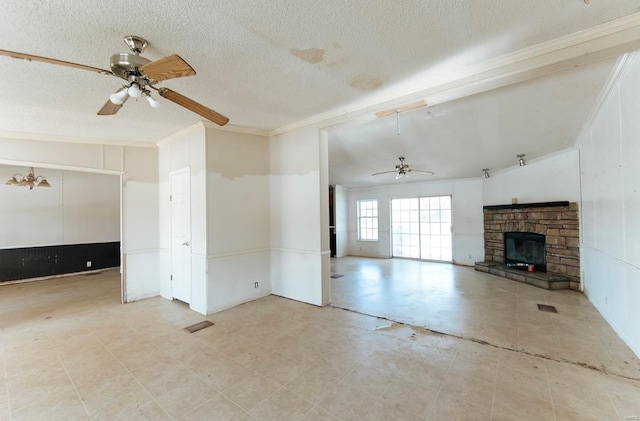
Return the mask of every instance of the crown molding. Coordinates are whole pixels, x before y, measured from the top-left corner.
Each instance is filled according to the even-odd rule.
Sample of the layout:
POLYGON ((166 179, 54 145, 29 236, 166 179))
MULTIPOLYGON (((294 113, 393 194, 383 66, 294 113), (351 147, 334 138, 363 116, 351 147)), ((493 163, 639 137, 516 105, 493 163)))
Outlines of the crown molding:
POLYGON ((246 127, 240 126, 231 125, 219 126, 214 123, 207 121, 201 121, 206 128, 211 129, 223 131, 227 131, 236 133, 268 137, 271 133, 267 130, 263 130, 246 127))
POLYGON ((178 131, 155 142, 154 145, 158 147, 168 144, 172 143, 189 134, 205 127, 202 121, 198 121, 198 122, 192 125, 178 131))
POLYGON ((267 137, 269 136, 269 132, 267 131, 232 125, 219 126, 211 122, 202 120, 194 124, 155 142, 158 147, 172 143, 189 134, 200 129, 208 129, 231 132, 252 135, 267 137))
POLYGON ((542 43, 471 66, 437 79, 426 80, 422 83, 417 83, 408 88, 402 88, 314 116, 271 130, 270 135, 274 136, 307 126, 314 125, 324 128, 365 114, 379 112, 391 107, 398 107, 420 100, 425 100, 430 106, 541 76, 547 74, 633 51, 640 48, 640 12, 597 26, 542 43))
POLYGON ((575 146, 579 147, 582 146, 591 131, 592 127, 604 104, 611 94, 618 86, 622 77, 626 72, 633 60, 636 54, 634 51, 623 55, 618 60, 614 68, 609 76, 589 114, 576 140, 575 146))
POLYGON ((49 142, 70 143, 93 144, 97 145, 114 146, 143 147, 155 148, 155 143, 129 140, 124 140, 101 138, 82 137, 61 135, 22 132, 0 131, 0 138, 5 139, 23 140, 44 141, 49 142))

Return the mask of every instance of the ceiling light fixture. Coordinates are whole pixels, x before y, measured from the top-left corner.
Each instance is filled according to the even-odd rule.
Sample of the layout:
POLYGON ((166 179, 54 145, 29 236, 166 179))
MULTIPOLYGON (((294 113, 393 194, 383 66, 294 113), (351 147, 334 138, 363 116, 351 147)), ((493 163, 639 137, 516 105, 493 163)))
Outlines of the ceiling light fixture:
POLYGON ((157 109, 160 107, 160 102, 158 101, 150 95, 149 91, 143 91, 141 95, 142 97, 146 98, 152 108, 157 109))
POLYGON ((526 165, 525 160, 524 161, 525 154, 519 154, 517 155, 518 161, 519 166, 523 166, 526 165))
POLYGON ((409 176, 408 172, 407 171, 403 169, 399 169, 396 175, 395 179, 397 180, 404 177, 404 178, 408 178, 409 176))
POLYGON ((132 97, 136 98, 140 96, 142 92, 140 85, 136 82, 132 82, 129 87, 128 90, 128 94, 132 97))
POLYGON ((129 96, 128 89, 125 87, 122 88, 116 92, 110 95, 110 100, 113 104, 118 105, 122 105, 126 100, 129 96))
POLYGON ((31 167, 29 173, 25 176, 21 174, 17 173, 4 184, 8 185, 12 185, 16 186, 27 187, 31 190, 35 187, 51 187, 51 186, 44 176, 35 176, 33 167, 31 167))
POLYGON ((490 179, 489 168, 485 168, 481 170, 484 172, 484 178, 488 179, 489 177, 490 179))

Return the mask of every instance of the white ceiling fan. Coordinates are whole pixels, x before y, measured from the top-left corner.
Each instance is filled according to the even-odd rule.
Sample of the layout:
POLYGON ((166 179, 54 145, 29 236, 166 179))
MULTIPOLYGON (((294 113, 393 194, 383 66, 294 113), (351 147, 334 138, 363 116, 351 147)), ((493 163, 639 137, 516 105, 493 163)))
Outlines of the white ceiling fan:
POLYGON ((403 177, 408 177, 409 173, 411 172, 424 173, 422 174, 434 175, 434 172, 430 171, 420 170, 410 168, 409 164, 404 163, 406 157, 399 157, 400 163, 396 165, 394 170, 380 172, 371 174, 373 176, 391 173, 396 173, 395 179, 397 180, 403 177))
POLYGON ((227 124, 229 119, 221 114, 179 93, 164 87, 158 88, 156 84, 169 79, 195 75, 195 71, 189 64, 176 54, 154 61, 150 61, 140 55, 148 45, 147 41, 140 37, 132 35, 124 36, 124 41, 131 52, 115 53, 110 58, 110 70, 103 69, 62 60, 0 49, 0 56, 5 56, 32 61, 36 61, 90 71, 105 75, 115 76, 125 80, 125 84, 114 93, 110 95, 110 98, 98 112, 98 115, 115 115, 130 97, 136 98, 141 97, 146 99, 153 108, 157 108, 159 104, 157 100, 151 96, 151 90, 155 91, 161 96, 221 126, 227 124))

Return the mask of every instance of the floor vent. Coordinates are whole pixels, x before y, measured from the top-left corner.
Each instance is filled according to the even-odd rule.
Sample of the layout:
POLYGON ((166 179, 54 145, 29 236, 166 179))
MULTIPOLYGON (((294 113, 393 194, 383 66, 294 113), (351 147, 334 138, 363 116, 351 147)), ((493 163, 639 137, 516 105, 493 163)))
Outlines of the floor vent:
POLYGON ((333 274, 335 275, 331 275, 331 278, 335 279, 343 277, 345 275, 339 274, 333 274))
POLYGON ((558 313, 557 309, 554 306, 542 304, 537 304, 539 310, 545 312, 558 313))
POLYGON ((213 325, 215 324, 207 320, 204 321, 200 322, 189 326, 184 329, 187 330, 191 333, 193 333, 213 325))

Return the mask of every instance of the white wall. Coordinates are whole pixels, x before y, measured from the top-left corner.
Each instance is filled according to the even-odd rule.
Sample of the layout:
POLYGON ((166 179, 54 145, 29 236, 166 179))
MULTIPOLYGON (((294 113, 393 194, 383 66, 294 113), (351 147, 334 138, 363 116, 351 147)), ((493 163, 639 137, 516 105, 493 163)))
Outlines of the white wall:
POLYGON ((158 153, 156 148, 140 148, 124 147, 122 161, 124 165, 123 184, 123 229, 124 233, 123 248, 123 256, 125 271, 125 301, 128 302, 159 295, 160 289, 158 259, 158 244, 159 240, 158 231, 158 153))
POLYGON ((611 325, 636 354, 640 357, 640 327, 637 309, 640 302, 640 191, 640 121, 638 117, 640 113, 640 56, 636 55, 598 113, 589 132, 579 145, 580 152, 582 199, 582 235, 581 239, 582 277, 585 293, 611 325))
POLYGON ((0 138, 0 163, 23 166, 33 166, 41 168, 56 168, 72 171, 107 173, 118 175, 122 174, 122 218, 123 272, 126 285, 125 302, 159 294, 159 287, 157 266, 158 252, 157 224, 158 220, 157 179, 157 152, 155 148, 42 141, 23 139, 18 140, 0 138))
POLYGON ((312 126, 270 137, 270 189, 271 286, 274 294, 317 305, 327 304, 330 298, 329 288, 330 282, 330 252, 328 245, 329 226, 328 221, 327 143, 326 134, 321 135, 318 129, 312 126))
POLYGON ((572 148, 529 161, 525 166, 515 166, 495 173, 490 172, 491 176, 488 180, 483 178, 483 205, 503 205, 512 203, 512 198, 517 198, 518 203, 531 203, 561 201, 579 202, 580 196, 579 155, 577 148, 572 148))
POLYGON ((171 287, 171 204, 169 199, 170 193, 170 172, 186 169, 190 169, 191 227, 190 249, 191 269, 191 297, 190 308, 202 314, 207 314, 207 188, 205 129, 203 125, 198 124, 178 134, 169 142, 161 144, 159 148, 158 170, 159 174, 159 220, 156 230, 159 234, 160 256, 160 295, 169 299, 173 298, 171 287))
POLYGON ((391 199, 417 197, 451 195, 453 210, 453 258, 455 264, 471 265, 484 259, 484 253, 482 199, 482 181, 478 179, 465 180, 422 182, 399 183, 385 186, 349 190, 349 254, 359 256, 387 258, 391 257, 391 238, 390 213, 391 199), (379 231, 379 241, 375 242, 365 241, 358 241, 357 230, 357 200, 378 199, 379 231))
POLYGON ((348 233, 349 233, 348 190, 342 186, 336 185, 334 188, 334 202, 335 220, 336 242, 336 257, 342 257, 348 255, 349 251, 348 246, 349 246, 348 233))
POLYGON ((267 137, 206 128, 207 191, 208 289, 207 312, 212 313, 271 294, 270 273, 270 250, 269 153, 269 141, 267 137))
POLYGON ((32 190, 27 188, 5 185, 4 182, 16 173, 27 175, 30 167, 7 166, 0 165, 1 180, 0 191, 0 214, 5 216, 0 221, 0 248, 12 248, 72 244, 81 244, 120 241, 120 176, 113 175, 35 168, 35 176, 43 175, 52 184, 50 188, 37 187, 32 190))

